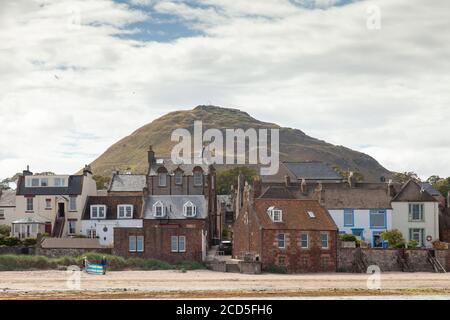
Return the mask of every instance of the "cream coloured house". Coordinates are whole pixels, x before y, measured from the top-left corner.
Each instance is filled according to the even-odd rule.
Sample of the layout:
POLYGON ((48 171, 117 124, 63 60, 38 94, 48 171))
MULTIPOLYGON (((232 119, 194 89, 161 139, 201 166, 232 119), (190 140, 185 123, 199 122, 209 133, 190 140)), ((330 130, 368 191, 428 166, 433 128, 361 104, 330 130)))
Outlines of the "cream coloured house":
POLYGON ((79 234, 81 227, 81 216, 88 196, 93 196, 97 194, 96 182, 93 179, 90 167, 86 166, 81 175, 34 175, 27 168, 19 178, 17 185, 16 196, 16 208, 14 221, 23 221, 22 219, 30 218, 45 224, 44 231, 53 237, 66 237, 79 234))
POLYGON ((414 240, 418 242, 420 247, 432 247, 432 242, 439 239, 439 201, 434 197, 420 184, 411 179, 409 182, 405 184, 398 194, 393 198, 391 203, 393 211, 392 216, 392 229, 396 229, 400 230, 407 241, 414 240))

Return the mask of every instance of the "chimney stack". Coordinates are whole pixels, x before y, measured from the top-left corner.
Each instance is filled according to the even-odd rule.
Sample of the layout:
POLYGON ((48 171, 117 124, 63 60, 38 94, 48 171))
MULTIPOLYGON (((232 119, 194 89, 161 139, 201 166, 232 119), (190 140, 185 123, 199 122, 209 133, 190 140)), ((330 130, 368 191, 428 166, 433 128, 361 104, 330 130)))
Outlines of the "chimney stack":
POLYGON ((356 178, 355 180, 354 174, 351 170, 349 173, 348 179, 348 183, 350 188, 354 188, 355 186, 356 178))
POLYGON ((84 169, 83 170, 83 175, 87 176, 89 174, 93 175, 92 174, 92 170, 90 166, 91 165, 85 165, 84 169))
POLYGON ((291 182, 290 178, 287 174, 285 177, 285 186, 288 187, 290 186, 290 182, 291 182))
POLYGON ((28 164, 26 170, 23 171, 23 176, 28 176, 34 174, 29 170, 29 166, 28 164))
POLYGON ((307 193, 307 184, 305 179, 303 178, 302 177, 300 188, 302 193, 305 194, 307 193))

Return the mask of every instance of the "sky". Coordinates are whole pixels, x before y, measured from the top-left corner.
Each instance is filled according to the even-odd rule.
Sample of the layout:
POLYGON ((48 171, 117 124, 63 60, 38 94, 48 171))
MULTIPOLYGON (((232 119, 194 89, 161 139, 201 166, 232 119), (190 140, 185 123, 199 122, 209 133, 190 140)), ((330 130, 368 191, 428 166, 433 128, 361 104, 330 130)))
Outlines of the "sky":
POLYGON ((308 135, 370 154, 391 171, 416 171, 423 179, 431 175, 450 176, 450 135, 448 131, 450 99, 450 1, 446 0, 204 0, 0 0, 0 178, 8 177, 30 165, 33 172, 73 173, 102 154, 109 146, 138 128, 171 111, 209 104, 241 109, 258 119, 300 129, 308 135))

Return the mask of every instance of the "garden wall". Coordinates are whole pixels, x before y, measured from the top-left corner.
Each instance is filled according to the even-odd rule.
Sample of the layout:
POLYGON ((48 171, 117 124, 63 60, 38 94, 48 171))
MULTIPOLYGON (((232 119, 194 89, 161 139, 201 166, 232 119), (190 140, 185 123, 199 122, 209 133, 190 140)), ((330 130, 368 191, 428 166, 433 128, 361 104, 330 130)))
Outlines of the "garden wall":
POLYGON ((0 255, 11 254, 16 255, 23 254, 27 254, 34 255, 35 253, 35 247, 17 246, 0 246, 0 255))
MULTIPOLYGON (((419 272, 435 272, 432 266, 428 261, 428 250, 424 249, 377 249, 345 248, 338 248, 338 272, 362 272, 363 268, 372 265, 377 265, 383 272, 400 272, 404 271, 419 272)), ((436 250, 436 257, 447 270, 450 265, 450 255, 449 250, 436 250)))

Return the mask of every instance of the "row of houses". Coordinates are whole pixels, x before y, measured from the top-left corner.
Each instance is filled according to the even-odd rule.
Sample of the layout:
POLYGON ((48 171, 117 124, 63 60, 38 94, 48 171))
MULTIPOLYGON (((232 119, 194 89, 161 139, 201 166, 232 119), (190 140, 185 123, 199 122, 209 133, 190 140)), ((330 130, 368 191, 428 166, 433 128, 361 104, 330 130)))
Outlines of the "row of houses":
POLYGON ((185 261, 205 261, 208 251, 225 237, 233 241, 233 258, 258 260, 266 267, 272 266, 286 268, 293 272, 335 271, 339 234, 352 234, 372 248, 384 248, 381 233, 387 230, 399 229, 407 240, 415 240, 422 247, 431 247, 433 242, 439 239, 439 222, 445 220, 440 213, 445 207, 445 198, 429 185, 411 180, 403 185, 382 181, 378 183, 357 183, 351 173, 346 180, 329 166, 319 162, 281 162, 278 175, 262 177, 248 184, 241 179, 230 195, 216 195, 216 170, 213 166, 176 164, 166 159, 157 159, 151 146, 148 151, 148 173, 136 174, 114 172, 107 190, 97 190, 91 168, 87 165, 80 175, 35 175, 27 168, 18 179, 16 191, 4 190, 0 196, 0 224, 10 225, 12 235, 22 239, 35 238, 40 234, 47 234, 55 238, 79 237, 96 238, 101 246, 112 248, 114 253, 122 256, 160 259, 171 262, 185 261))
POLYGON ((356 182, 352 173, 346 180, 328 166, 320 162, 292 163, 287 162, 282 164, 278 175, 258 179, 251 185, 240 181, 234 197, 231 201, 235 208, 235 221, 233 225, 233 256, 237 259, 244 259, 249 256, 253 259, 260 260, 266 268, 272 266, 284 268, 292 272, 332 271, 337 269, 337 257, 338 235, 351 234, 371 248, 386 248, 386 242, 382 240, 381 235, 384 231, 399 229, 407 242, 414 240, 421 248, 433 248, 433 242, 440 239, 440 221, 447 220, 445 214, 445 198, 430 185, 411 180, 404 184, 397 184, 392 182, 366 183, 356 182))

